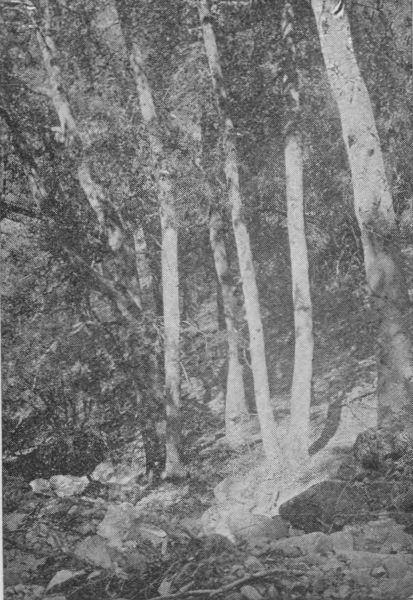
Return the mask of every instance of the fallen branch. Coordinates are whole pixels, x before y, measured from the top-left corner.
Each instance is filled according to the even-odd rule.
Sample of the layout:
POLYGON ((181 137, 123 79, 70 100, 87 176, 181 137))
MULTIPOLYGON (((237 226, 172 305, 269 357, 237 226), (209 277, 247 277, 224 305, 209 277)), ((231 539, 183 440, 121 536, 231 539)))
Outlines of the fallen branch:
POLYGON ((245 584, 258 579, 262 579, 271 575, 296 576, 308 574, 306 570, 278 568, 273 568, 259 571, 255 573, 248 575, 242 577, 217 589, 206 589, 186 590, 161 596, 156 596, 149 599, 150 600, 173 600, 192 597, 207 596, 210 598, 214 598, 245 584))

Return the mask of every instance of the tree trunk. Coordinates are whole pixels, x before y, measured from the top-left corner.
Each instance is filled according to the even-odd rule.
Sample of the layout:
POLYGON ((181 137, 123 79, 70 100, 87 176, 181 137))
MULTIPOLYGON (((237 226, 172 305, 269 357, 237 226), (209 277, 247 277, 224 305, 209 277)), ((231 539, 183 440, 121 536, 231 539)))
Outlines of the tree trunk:
POLYGON ((294 36, 294 10, 290 1, 286 0, 281 19, 282 33, 287 60, 284 76, 284 85, 286 105, 285 148, 287 219, 291 264, 293 302, 294 308, 295 344, 294 366, 291 392, 289 437, 288 450, 291 461, 300 462, 308 458, 310 434, 310 413, 312 390, 313 337, 312 328, 312 311, 307 246, 305 230, 303 178, 303 160, 302 137, 300 131, 300 114, 299 75, 296 59, 296 48, 294 36))
POLYGON ((228 346, 228 366, 226 386, 225 420, 226 438, 230 445, 234 447, 241 444, 245 438, 246 428, 249 421, 249 412, 245 397, 242 366, 238 356, 238 337, 236 328, 235 317, 234 289, 231 283, 231 276, 229 271, 223 231, 223 225, 221 216, 218 210, 212 210, 209 223, 211 248, 213 252, 215 267, 222 294, 224 312, 228 346))
POLYGON ((217 315, 217 319, 218 331, 225 331, 226 329, 225 311, 223 297, 222 287, 217 274, 215 272, 216 282, 216 295, 217 315))
MULTIPOLYGON (((121 218, 117 210, 105 193, 102 187, 92 178, 89 167, 86 161, 81 159, 77 171, 77 177, 80 185, 90 205, 97 217, 100 227, 105 231, 115 262, 115 274, 117 283, 125 287, 129 296, 140 310, 142 307, 138 278, 134 267, 133 252, 126 239, 126 232, 121 218)), ((50 33, 52 29, 52 20, 49 6, 46 1, 44 12, 44 31, 41 31, 30 12, 29 17, 32 21, 36 31, 36 36, 42 56, 49 83, 48 93, 52 102, 59 120, 59 127, 52 128, 59 142, 78 146, 83 152, 84 144, 82 135, 73 116, 69 102, 63 91, 63 86, 56 47, 50 33)))
POLYGON ((181 456, 181 414, 179 344, 180 338, 179 288, 178 267, 178 240, 177 221, 171 179, 164 153, 157 116, 149 83, 145 73, 142 50, 135 39, 132 43, 131 61, 138 93, 142 117, 147 127, 154 173, 157 182, 162 236, 162 250, 161 254, 165 351, 165 400, 167 424, 166 441, 166 454, 165 477, 182 477, 186 475, 186 470, 182 463, 181 456))
POLYGON ((380 425, 394 424, 395 419, 406 426, 406 417, 412 427, 413 419, 411 413, 413 397, 413 358, 406 320, 409 307, 409 302, 402 258, 398 244, 398 234, 391 193, 385 170, 378 134, 369 95, 354 54, 349 23, 343 0, 332 2, 327 7, 322 0, 312 0, 312 6, 316 21, 324 59, 331 88, 339 109, 343 135, 351 170, 354 193, 355 210, 361 232, 367 283, 372 300, 380 316, 378 371, 378 416, 380 425))
POLYGON ((155 312, 155 300, 152 274, 148 260, 148 248, 146 242, 145 233, 141 223, 134 228, 133 235, 135 253, 136 267, 138 275, 143 305, 155 312))
POLYGON ((295 349, 293 378, 292 382, 289 450, 296 459, 308 457, 309 439, 310 411, 312 387, 313 338, 312 327, 312 307, 310 291, 309 272, 304 216, 303 179, 303 164, 301 140, 299 133, 287 135, 285 150, 287 209, 287 217, 291 264, 295 333, 295 349))
POLYGON ((217 100, 218 109, 223 127, 223 143, 225 159, 225 174, 228 188, 228 192, 232 213, 232 222, 239 262, 250 341, 250 348, 255 397, 261 429, 264 451, 268 459, 279 458, 279 448, 273 411, 270 400, 264 338, 255 273, 250 244, 249 234, 243 216, 243 204, 240 190, 238 165, 233 124, 227 110, 227 100, 215 37, 211 22, 211 16, 209 12, 207 0, 199 0, 199 13, 203 34, 205 49, 213 85, 217 100))

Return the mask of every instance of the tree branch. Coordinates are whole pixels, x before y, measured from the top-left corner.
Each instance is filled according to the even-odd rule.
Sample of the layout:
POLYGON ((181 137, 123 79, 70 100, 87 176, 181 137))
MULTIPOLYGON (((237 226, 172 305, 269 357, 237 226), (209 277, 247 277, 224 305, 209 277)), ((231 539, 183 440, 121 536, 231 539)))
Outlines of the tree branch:
POLYGON ((234 589, 249 582, 264 578, 273 575, 293 576, 306 575, 308 571, 295 569, 285 569, 276 567, 278 568, 262 570, 245 576, 216 589, 207 589, 187 590, 161 596, 156 596, 149 599, 150 600, 174 600, 184 598, 204 596, 208 596, 210 598, 214 598, 234 589))

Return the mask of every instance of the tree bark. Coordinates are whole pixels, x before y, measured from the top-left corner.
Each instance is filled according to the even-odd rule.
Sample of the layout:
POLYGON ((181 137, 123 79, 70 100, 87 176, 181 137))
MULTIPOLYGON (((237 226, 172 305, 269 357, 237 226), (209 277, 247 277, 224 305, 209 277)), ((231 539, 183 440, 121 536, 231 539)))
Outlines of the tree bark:
MULTIPOLYGON (((77 177, 80 185, 90 205, 97 217, 100 226, 105 232, 115 260, 116 280, 126 286, 129 296, 140 310, 142 306, 138 278, 134 265, 133 250, 127 242, 125 227, 117 210, 105 193, 103 189, 92 177, 87 163, 82 157, 77 170, 77 177)), ((84 144, 82 133, 79 129, 71 110, 69 102, 63 91, 63 87, 57 51, 51 32, 52 20, 49 6, 46 1, 44 12, 44 32, 39 28, 30 11, 29 16, 36 30, 36 36, 42 56, 43 62, 48 78, 48 94, 52 102, 59 120, 59 127, 53 127, 55 135, 60 142, 79 147, 83 154, 84 144)))
POLYGON ((286 124, 285 129, 285 151, 287 222, 290 251, 295 333, 295 352, 290 407, 290 421, 288 451, 292 461, 299 462, 308 458, 310 434, 310 412, 312 392, 313 337, 312 324, 312 312, 307 245, 305 231, 303 174, 303 159, 302 136, 300 132, 300 112, 299 75, 296 57, 296 48, 294 36, 294 10, 290 1, 286 0, 283 10, 281 23, 284 48, 287 59, 284 78, 286 124))
POLYGON ((406 321, 409 308, 409 301, 401 253, 398 244, 398 232, 389 184, 386 176, 383 158, 370 98, 355 57, 349 23, 343 0, 326 5, 322 0, 312 0, 312 7, 316 21, 324 59, 331 88, 339 109, 344 141, 351 169, 356 215, 361 233, 367 283, 371 297, 380 317, 378 364, 378 411, 379 425, 390 425, 397 421, 405 426, 407 417, 412 428, 413 374, 413 359, 411 342, 406 321))
POLYGON ((172 182, 162 144, 159 125, 151 90, 146 74, 142 50, 135 38, 132 43, 131 61, 138 93, 141 113, 147 128, 153 166, 157 185, 162 235, 162 249, 161 253, 165 352, 165 399, 167 426, 166 437, 166 454, 165 477, 182 477, 186 475, 186 469, 182 463, 181 454, 181 416, 179 351, 180 333, 178 258, 178 233, 175 206, 172 190, 172 182))
POLYGON ((237 156, 233 124, 227 109, 227 99, 215 36, 211 21, 207 0, 199 0, 199 15, 203 33, 204 45, 223 129, 223 143, 225 159, 225 173, 228 189, 228 194, 232 212, 232 222, 239 262, 250 341, 250 348, 255 397, 258 415, 261 429, 264 451, 268 459, 279 458, 279 448, 274 417, 270 399, 264 338, 255 273, 250 244, 249 234, 245 222, 243 214, 243 203, 240 190, 237 156))
POLYGON ((293 457, 308 458, 310 415, 312 388, 313 338, 312 327, 312 307, 310 290, 308 261, 304 217, 303 178, 303 165, 301 139, 298 133, 287 134, 285 150, 287 206, 287 218, 291 263, 295 334, 295 350, 290 409, 290 430, 289 449, 293 457))
POLYGON ((228 366, 226 386, 225 418, 226 438, 229 444, 234 447, 242 444, 245 437, 246 427, 249 421, 249 412, 245 397, 242 366, 239 360, 238 351, 238 336, 236 328, 235 313, 234 291, 229 270, 224 238, 222 218, 220 212, 216 209, 211 211, 209 223, 211 248, 213 252, 215 267, 219 284, 221 288, 228 347, 228 366))
POLYGON ((143 305, 154 312, 156 311, 152 272, 148 260, 148 254, 149 254, 144 230, 142 224, 138 224, 134 229, 133 234, 134 247, 135 251, 136 268, 138 275, 143 305))

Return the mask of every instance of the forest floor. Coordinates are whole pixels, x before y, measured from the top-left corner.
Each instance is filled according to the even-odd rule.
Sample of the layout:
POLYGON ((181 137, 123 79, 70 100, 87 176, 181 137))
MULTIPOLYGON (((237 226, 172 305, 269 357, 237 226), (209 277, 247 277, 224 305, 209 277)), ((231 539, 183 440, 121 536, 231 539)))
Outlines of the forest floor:
MULTIPOLYGON (((227 478, 254 469, 261 452, 258 432, 253 431, 249 442, 235 452, 224 443, 221 417, 213 416, 203 433, 191 438, 189 478, 181 483, 161 482, 156 485, 146 480, 111 483, 92 482, 76 496, 73 492, 75 480, 59 480, 55 486, 39 485, 33 490, 23 479, 5 475, 3 479, 4 533, 4 579, 6 600, 50 600, 184 598, 223 598, 231 600, 270 600, 317 599, 368 600, 372 599, 405 600, 413 596, 413 473, 405 467, 406 457, 365 468, 356 463, 351 449, 357 433, 374 424, 374 364, 371 359, 352 361, 349 352, 339 363, 342 367, 331 367, 315 379, 316 402, 313 412, 314 440, 347 448, 347 461, 339 475, 333 472, 330 481, 303 492, 301 502, 291 496, 270 525, 267 517, 246 523, 246 534, 238 535, 231 541, 219 532, 204 532, 202 516, 217 503, 216 486, 227 478), (349 368, 352 372, 352 387, 342 394, 349 368), (321 400, 330 397, 330 405, 321 400)), ((281 423, 287 410, 285 392, 279 391, 276 412, 281 423)), ((123 463, 131 459, 124 448, 123 463)))

